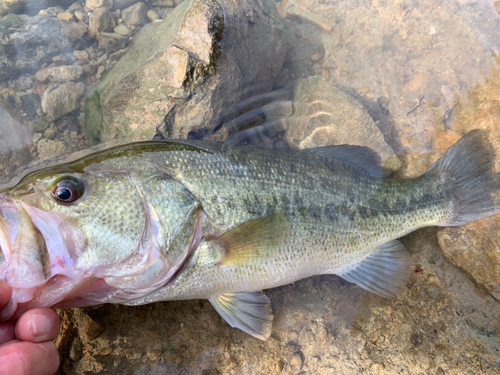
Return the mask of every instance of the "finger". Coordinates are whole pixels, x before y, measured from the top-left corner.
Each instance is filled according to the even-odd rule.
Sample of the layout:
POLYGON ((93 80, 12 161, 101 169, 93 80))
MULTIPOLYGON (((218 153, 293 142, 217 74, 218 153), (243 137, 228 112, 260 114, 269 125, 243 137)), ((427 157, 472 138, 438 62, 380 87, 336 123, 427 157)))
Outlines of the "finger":
POLYGON ((10 286, 3 280, 0 280, 0 310, 2 310, 7 304, 10 300, 12 295, 12 290, 10 286))
POLYGON ((60 329, 60 319, 57 313, 48 308, 37 308, 28 311, 20 317, 16 325, 16 336, 19 340, 33 342, 41 342, 55 339, 59 333, 60 329))
POLYGON ((36 343, 17 341, 0 346, 0 374, 21 375, 53 375, 57 370, 59 366, 59 355, 53 342, 36 343))
POLYGON ((0 323, 0 345, 4 344, 6 342, 11 341, 15 339, 15 328, 16 322, 12 321, 8 322, 0 323))

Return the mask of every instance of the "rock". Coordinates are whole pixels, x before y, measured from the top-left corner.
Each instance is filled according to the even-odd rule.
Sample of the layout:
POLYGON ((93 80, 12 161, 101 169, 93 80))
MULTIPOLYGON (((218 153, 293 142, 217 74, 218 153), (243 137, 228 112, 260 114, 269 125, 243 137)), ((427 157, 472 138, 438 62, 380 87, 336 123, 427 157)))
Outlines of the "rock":
POLYGON ((51 5, 59 5, 65 9, 71 5, 75 0, 47 0, 43 1, 37 0, 7 0, 5 1, 0 1, 0 18, 10 13, 23 13, 32 16, 37 14, 40 10, 45 9, 51 5))
POLYGON ((136 1, 138 0, 114 0, 113 10, 114 9, 123 9, 128 7, 138 2, 136 1))
POLYGON ((99 49, 102 49, 108 52, 113 52, 121 49, 125 47, 129 39, 119 34, 113 33, 107 33, 103 32, 98 34, 97 39, 99 43, 99 49))
POLYGON ((0 175, 3 177, 9 176, 15 169, 21 165, 25 165, 29 160, 29 152, 27 152, 27 147, 31 139, 31 135, 26 126, 21 123, 10 115, 3 106, 0 106, 0 175), (17 155, 13 154, 17 151, 17 155))
POLYGON ((65 82, 74 81, 78 79, 82 76, 83 72, 83 67, 76 65, 71 65, 67 66, 60 66, 43 69, 39 71, 35 74, 35 77, 38 81, 43 82, 49 81, 55 83, 60 83, 65 82))
POLYGON ((148 21, 147 14, 148 10, 146 6, 143 2, 139 2, 127 8, 122 11, 122 15, 123 21, 126 26, 137 26, 144 25, 148 21))
POLYGON ((62 12, 57 15, 57 18, 68 22, 73 20, 74 16, 72 13, 68 12, 62 12))
POLYGON ((79 60, 88 60, 89 56, 88 52, 84 50, 75 50, 73 53, 74 56, 79 60))
POLYGON ((115 24, 113 17, 110 12, 109 12, 104 8, 99 8, 89 15, 89 25, 88 29, 89 37, 96 38, 99 33, 112 30, 114 28, 115 24))
POLYGON ((452 263, 467 273, 477 284, 482 286, 493 296, 500 301, 500 234, 498 230, 500 226, 500 216, 496 215, 464 226, 457 227, 441 228, 438 233, 439 244, 446 258, 452 263))
POLYGON ((88 30, 86 25, 83 21, 81 22, 62 22, 62 25, 65 35, 69 38, 74 41, 80 40, 88 30))
POLYGON ((45 158, 51 158, 55 157, 60 156, 65 153, 66 147, 64 143, 56 140, 40 139, 37 143, 37 147, 38 157, 42 159, 45 158))
POLYGON ((36 118, 36 114, 37 110, 41 105, 41 100, 39 95, 37 94, 30 94, 28 95, 24 95, 19 98, 21 99, 23 106, 24 110, 27 115, 29 120, 33 120, 36 118))
POLYGON ((106 76, 87 100, 86 128, 92 142, 124 137, 131 140, 151 139, 156 133, 157 126, 164 137, 186 138, 192 132, 206 132, 216 126, 209 121, 215 118, 222 108, 230 108, 241 100, 240 94, 249 85, 259 82, 264 90, 269 90, 275 78, 281 70, 286 49, 283 31, 274 7, 270 5, 259 7, 254 0, 236 5, 228 0, 222 2, 227 24, 224 26, 224 14, 220 5, 214 0, 190 0, 181 4, 161 22, 148 24, 135 36, 133 44, 106 76), (220 54, 220 42, 223 28, 226 42, 225 54, 220 54))
POLYGON ((66 114, 80 107, 80 99, 86 89, 83 83, 69 83, 64 83, 57 87, 50 85, 48 87, 43 95, 42 102, 42 108, 46 115, 47 121, 53 121, 66 114))
POLYGON ((36 119, 38 120, 33 121, 31 125, 31 131, 35 133, 41 133, 45 131, 50 125, 50 122, 49 122, 44 119, 36 119))
POLYGON ((120 24, 114 28, 114 32, 117 34, 124 36, 129 36, 132 32, 128 27, 123 24, 120 24))
POLYGON ((110 10, 113 6, 113 0, 86 0, 85 6, 89 9, 91 10, 95 10, 99 8, 102 8, 106 10, 110 10))
POLYGON ((72 45, 71 39, 66 36, 60 20, 55 18, 40 16, 32 17, 10 14, 0 19, 0 80, 11 79, 25 73, 33 73, 37 71, 43 63, 49 61, 54 56, 69 49, 72 45))
POLYGON ((160 19, 160 17, 156 12, 152 10, 148 10, 147 13, 147 17, 152 21, 156 21, 154 20, 160 19))
POLYGON ((384 140, 383 136, 373 120, 363 106, 352 97, 326 82, 320 75, 294 81, 289 86, 289 90, 293 93, 292 100, 297 108, 294 114, 287 122, 287 127, 285 138, 291 148, 300 149, 321 147, 329 145, 349 144, 368 147, 378 152, 381 157, 383 166, 394 171, 400 167, 401 163, 392 150, 384 140))

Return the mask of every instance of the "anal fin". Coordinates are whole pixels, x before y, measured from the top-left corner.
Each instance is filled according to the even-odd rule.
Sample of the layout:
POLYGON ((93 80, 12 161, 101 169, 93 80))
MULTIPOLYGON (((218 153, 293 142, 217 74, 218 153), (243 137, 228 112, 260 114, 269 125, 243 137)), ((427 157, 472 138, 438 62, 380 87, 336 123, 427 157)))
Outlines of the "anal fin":
POLYGON ((273 315, 270 300, 262 291, 252 292, 228 293, 215 296, 209 299, 216 310, 226 321, 232 328, 238 328, 247 333, 261 340, 267 340, 270 336, 272 327, 273 315))
POLYGON ((384 297, 394 297, 400 294, 405 287, 411 275, 410 256, 403 244, 400 241, 394 240, 383 245, 362 261, 335 273, 339 276, 371 292, 384 297))

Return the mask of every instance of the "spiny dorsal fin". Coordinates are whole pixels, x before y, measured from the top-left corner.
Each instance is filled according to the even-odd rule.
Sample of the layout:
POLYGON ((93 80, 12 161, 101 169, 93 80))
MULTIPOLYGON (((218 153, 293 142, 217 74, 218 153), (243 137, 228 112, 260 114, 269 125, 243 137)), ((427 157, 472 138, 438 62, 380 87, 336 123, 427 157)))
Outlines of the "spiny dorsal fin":
POLYGON ((282 245, 287 231, 287 223, 283 214, 276 214, 271 216, 249 220, 241 225, 225 233, 213 241, 213 243, 223 249, 223 255, 221 261, 221 265, 232 265, 236 264, 247 263, 258 258, 264 258, 276 255, 282 245))
POLYGON ((384 297, 394 297, 400 294, 405 287, 411 274, 410 260, 410 256, 401 242, 394 240, 379 247, 376 252, 372 253, 362 261, 336 273, 339 276, 371 292, 384 297))
POLYGON ((385 177, 392 173, 381 166, 381 157, 377 152, 367 147, 361 146, 343 144, 345 145, 337 145, 301 150, 301 152, 308 152, 318 154, 328 158, 338 160, 353 165, 368 175, 374 177, 385 177))
POLYGON ((211 297, 209 300, 217 311, 226 321, 232 328, 238 328, 247 333, 261 340, 266 340, 270 337, 272 326, 273 317, 271 304, 269 298, 260 290, 255 292, 227 293, 211 297))

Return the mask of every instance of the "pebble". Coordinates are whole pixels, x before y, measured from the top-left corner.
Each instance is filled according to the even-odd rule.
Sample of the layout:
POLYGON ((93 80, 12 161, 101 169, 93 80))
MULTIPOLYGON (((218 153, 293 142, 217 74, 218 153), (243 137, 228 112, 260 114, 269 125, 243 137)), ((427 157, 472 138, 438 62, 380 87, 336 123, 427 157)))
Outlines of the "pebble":
POLYGON ((124 24, 120 24, 114 28, 114 32, 117 34, 124 36, 126 36, 130 35, 132 31, 126 26, 124 24))
POLYGON ((64 83, 57 87, 49 86, 43 95, 42 102, 42 108, 46 115, 47 121, 53 121, 74 110, 79 108, 79 101, 85 90, 85 85, 81 82, 76 83, 70 82, 68 83, 64 83))
POLYGON ((72 13, 68 12, 62 12, 57 15, 57 18, 62 20, 65 21, 72 21, 74 17, 74 15, 72 13))
POLYGON ((95 10, 99 8, 103 8, 107 10, 111 9, 113 6, 113 1, 111 0, 86 0, 86 5, 85 3, 86 8, 90 9, 91 10, 95 10))
POLYGON ((40 139, 37 143, 37 150, 39 158, 51 158, 56 157, 62 155, 66 151, 66 147, 64 143, 60 141, 54 140, 44 139, 40 139))
POLYGON ((139 2, 123 10, 122 13, 123 22, 128 26, 140 26, 146 24, 148 19, 147 14, 148 10, 146 6, 143 2, 139 2))
POLYGON ((88 52, 84 50, 75 50, 73 53, 73 54, 77 59, 82 60, 88 60, 89 56, 88 52))
POLYGON ((152 10, 148 10, 147 13, 147 17, 152 21, 154 21, 160 19, 160 17, 156 12, 152 10))

